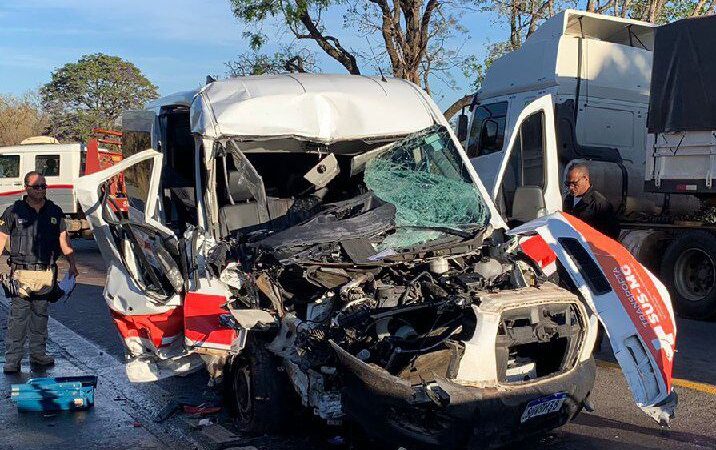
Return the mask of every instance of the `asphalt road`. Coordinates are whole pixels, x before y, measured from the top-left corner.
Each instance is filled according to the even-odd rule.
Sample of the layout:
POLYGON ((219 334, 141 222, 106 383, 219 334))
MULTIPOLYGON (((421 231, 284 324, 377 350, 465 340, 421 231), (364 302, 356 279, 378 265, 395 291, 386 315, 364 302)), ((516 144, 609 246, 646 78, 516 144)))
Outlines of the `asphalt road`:
MULTIPOLYGON (((661 428, 635 406, 621 371, 609 363, 609 354, 601 355, 592 400, 596 410, 591 413, 583 412, 574 422, 535 441, 517 444, 513 448, 557 449, 716 449, 716 372, 713 361, 716 356, 716 323, 680 320, 675 375, 678 380, 675 389, 679 396, 679 408, 670 428, 661 428)), ((217 402, 218 390, 207 386, 207 377, 201 372, 185 378, 173 378, 150 387, 142 384, 134 394, 143 399, 129 405, 112 405, 90 417, 103 434, 94 438, 88 433, 80 435, 87 448, 138 448, 143 445, 153 448, 209 448, 216 447, 202 433, 190 430, 186 422, 176 417, 160 424, 153 424, 149 418, 166 404, 171 397, 196 404, 206 401, 217 402), (122 417, 121 434, 112 427, 110 435, 102 424, 108 416, 122 417), (141 427, 129 426, 136 418, 141 427)), ((104 265, 93 241, 79 241, 75 242, 81 273, 80 282, 71 299, 52 306, 51 314, 65 329, 106 353, 103 365, 121 368, 122 348, 101 295, 104 282, 104 265)), ((260 449, 348 448, 352 441, 345 437, 343 445, 335 445, 334 435, 341 431, 322 428, 307 421, 287 436, 269 436, 244 441, 260 449)), ((6 397, 1 406, 0 422, 7 424, 0 432, 0 448, 25 448, 37 433, 37 424, 8 411, 6 397)), ((75 416, 56 426, 65 431, 59 435, 71 436, 74 428, 81 425, 91 431, 91 426, 80 424, 75 416)), ((63 440, 54 435, 50 441, 30 446, 34 448, 56 448, 57 443, 80 443, 77 433, 73 439, 63 440)), ((110 390, 135 389, 118 382, 110 390)), ((53 347, 53 351, 74 352, 70 347, 64 350, 53 347)), ((0 320, 6 320, 0 306, 0 320)), ((117 372, 117 381, 124 374, 117 372)))

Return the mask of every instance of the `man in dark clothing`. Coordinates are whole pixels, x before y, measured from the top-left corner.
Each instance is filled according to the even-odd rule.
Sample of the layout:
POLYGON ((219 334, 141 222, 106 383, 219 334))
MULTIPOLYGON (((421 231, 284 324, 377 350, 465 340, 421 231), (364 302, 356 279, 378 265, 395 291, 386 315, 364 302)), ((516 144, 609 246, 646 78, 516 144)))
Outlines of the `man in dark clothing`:
POLYGON ((578 218, 604 234, 614 239, 618 238, 619 227, 615 211, 610 202, 600 193, 591 187, 589 171, 586 165, 579 163, 572 166, 567 175, 566 185, 570 192, 565 198, 563 204, 563 211, 578 218))
POLYGON ((10 257, 9 261, 13 283, 16 287, 16 294, 10 299, 11 305, 5 342, 6 348, 3 373, 18 373, 24 352, 24 345, 29 330, 30 363, 39 366, 50 366, 54 364, 54 358, 46 353, 47 326, 48 320, 48 295, 54 290, 57 277, 56 259, 62 254, 69 260, 69 273, 76 277, 78 273, 72 249, 66 229, 61 208, 46 198, 46 180, 38 171, 31 171, 25 177, 24 182, 27 195, 7 208, 0 219, 0 250, 10 238, 10 257))

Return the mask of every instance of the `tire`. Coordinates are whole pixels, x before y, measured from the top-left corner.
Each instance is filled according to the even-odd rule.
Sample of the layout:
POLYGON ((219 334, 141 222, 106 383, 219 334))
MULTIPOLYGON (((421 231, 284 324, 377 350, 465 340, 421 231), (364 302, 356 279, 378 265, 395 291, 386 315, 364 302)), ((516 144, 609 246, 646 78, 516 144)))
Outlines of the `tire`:
POLYGON ((716 236, 705 231, 695 230, 686 232, 671 243, 665 251, 660 273, 661 279, 669 290, 675 309, 681 317, 702 320, 710 319, 716 317, 716 236))
POLYGON ((287 414, 288 388, 289 381, 283 372, 279 370, 280 366, 278 358, 267 350, 263 341, 249 338, 246 346, 231 364, 229 383, 226 390, 231 411, 235 416, 236 424, 240 430, 246 433, 255 435, 262 434, 279 433, 285 430, 287 414))

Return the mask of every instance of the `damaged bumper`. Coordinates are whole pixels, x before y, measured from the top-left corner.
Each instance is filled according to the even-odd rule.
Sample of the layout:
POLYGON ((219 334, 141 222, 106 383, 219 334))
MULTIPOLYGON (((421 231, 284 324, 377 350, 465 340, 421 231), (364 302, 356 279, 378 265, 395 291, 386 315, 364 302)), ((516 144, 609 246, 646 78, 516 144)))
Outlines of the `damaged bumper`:
POLYGON ((427 384, 415 386, 372 365, 366 364, 339 347, 332 344, 344 372, 343 406, 345 413, 374 435, 382 436, 400 445, 435 446, 442 448, 483 448, 502 445, 510 441, 561 426, 573 418, 581 409, 594 384, 595 364, 592 358, 578 364, 570 371, 554 378, 535 383, 505 387, 475 387, 462 385, 443 378, 427 384), (525 413, 531 402, 548 397, 555 393, 563 394, 564 400, 558 410, 523 420, 525 413))

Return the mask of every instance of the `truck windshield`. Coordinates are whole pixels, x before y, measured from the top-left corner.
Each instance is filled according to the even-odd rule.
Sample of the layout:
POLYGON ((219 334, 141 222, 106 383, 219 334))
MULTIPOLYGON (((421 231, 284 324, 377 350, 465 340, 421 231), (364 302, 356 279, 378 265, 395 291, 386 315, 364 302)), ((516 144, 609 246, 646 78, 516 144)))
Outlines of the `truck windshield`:
POLYGON ((439 126, 434 126, 406 138, 372 161, 367 165, 364 177, 365 184, 382 200, 393 204, 396 208, 396 224, 398 232, 387 239, 384 246, 404 248, 414 244, 439 238, 446 232, 482 228, 489 219, 488 208, 472 180, 460 154, 446 129, 439 126))
POLYGON ((496 152, 501 150, 503 145, 505 132, 508 101, 499 102, 479 105, 476 107, 468 139, 467 152, 469 158, 473 158, 496 152))

